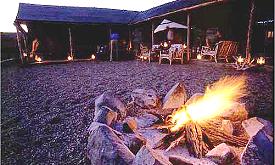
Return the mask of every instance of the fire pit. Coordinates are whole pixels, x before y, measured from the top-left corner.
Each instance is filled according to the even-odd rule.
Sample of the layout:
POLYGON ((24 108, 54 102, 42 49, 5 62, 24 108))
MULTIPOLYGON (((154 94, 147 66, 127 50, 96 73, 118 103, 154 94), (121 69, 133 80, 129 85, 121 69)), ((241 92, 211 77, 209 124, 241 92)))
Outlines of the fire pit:
MULTIPOLYGON (((142 164, 145 162, 157 162, 160 164, 192 164, 197 163, 210 164, 219 163, 217 164, 240 163, 249 164, 252 162, 265 163, 269 163, 266 155, 259 154, 260 151, 265 151, 269 153, 273 150, 273 127, 271 123, 261 119, 247 119, 248 113, 245 109, 245 105, 239 102, 241 98, 247 94, 246 87, 246 76, 233 77, 227 76, 207 87, 204 94, 196 94, 187 100, 187 93, 182 82, 178 83, 167 93, 162 102, 156 92, 152 90, 137 89, 132 92, 132 101, 125 107, 119 98, 110 93, 105 93, 96 99, 95 104, 96 109, 94 120, 89 129, 88 154, 92 164, 102 163, 102 161, 123 164, 142 164), (262 148, 256 144, 257 149, 250 149, 260 139, 265 139, 263 143, 268 144, 262 148), (112 147, 112 152, 108 151, 112 147)), ((273 154, 267 154, 269 158, 273 154)))

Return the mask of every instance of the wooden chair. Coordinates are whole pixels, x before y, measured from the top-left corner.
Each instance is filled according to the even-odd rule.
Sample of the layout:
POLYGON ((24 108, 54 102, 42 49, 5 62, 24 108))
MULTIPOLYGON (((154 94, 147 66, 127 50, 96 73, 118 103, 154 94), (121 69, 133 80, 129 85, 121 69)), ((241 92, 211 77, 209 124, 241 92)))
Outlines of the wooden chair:
POLYGON ((171 66, 173 58, 173 54, 175 53, 176 48, 175 48, 171 46, 168 50, 167 52, 160 51, 159 62, 160 65, 162 60, 162 59, 166 59, 169 60, 171 66))
POLYGON ((212 58, 212 56, 217 64, 217 59, 225 59, 227 63, 228 61, 228 59, 231 58, 237 54, 238 44, 237 42, 231 41, 221 41, 216 44, 214 50, 211 50, 211 48, 206 46, 202 46, 201 52, 201 56, 209 56, 212 58))
POLYGON ((150 64, 151 58, 151 50, 147 48, 149 47, 144 46, 141 44, 140 45, 140 53, 139 57, 142 61, 147 60, 149 61, 150 64))
POLYGON ((176 49, 173 55, 172 60, 180 60, 181 62, 182 65, 183 63, 183 57, 185 52, 186 54, 186 49, 184 49, 183 44, 180 48, 176 48, 176 49))

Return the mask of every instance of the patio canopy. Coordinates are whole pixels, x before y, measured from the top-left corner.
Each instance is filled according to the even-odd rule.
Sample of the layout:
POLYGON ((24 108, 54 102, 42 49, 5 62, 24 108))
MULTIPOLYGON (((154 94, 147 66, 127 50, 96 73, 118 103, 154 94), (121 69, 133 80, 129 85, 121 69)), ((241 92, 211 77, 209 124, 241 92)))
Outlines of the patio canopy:
POLYGON ((154 33, 155 33, 166 30, 168 28, 166 27, 172 28, 185 29, 189 28, 186 26, 175 22, 169 21, 171 20, 164 19, 158 26, 154 31, 154 33))

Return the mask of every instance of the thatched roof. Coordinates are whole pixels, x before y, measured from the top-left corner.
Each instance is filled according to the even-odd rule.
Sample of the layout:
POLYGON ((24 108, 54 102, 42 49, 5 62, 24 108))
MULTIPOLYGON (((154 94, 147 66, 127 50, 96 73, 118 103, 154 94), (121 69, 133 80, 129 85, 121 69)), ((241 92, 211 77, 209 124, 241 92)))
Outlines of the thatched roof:
POLYGON ((134 23, 146 21, 152 18, 160 16, 167 13, 174 12, 194 6, 205 3, 210 2, 218 2, 222 0, 175 0, 177 1, 170 2, 141 12, 125 10, 120 10, 103 8, 85 7, 73 7, 41 5, 28 4, 22 3, 19 4, 19 10, 17 15, 16 20, 27 21, 40 21, 55 22, 78 23, 95 23, 128 24, 134 24, 134 23))

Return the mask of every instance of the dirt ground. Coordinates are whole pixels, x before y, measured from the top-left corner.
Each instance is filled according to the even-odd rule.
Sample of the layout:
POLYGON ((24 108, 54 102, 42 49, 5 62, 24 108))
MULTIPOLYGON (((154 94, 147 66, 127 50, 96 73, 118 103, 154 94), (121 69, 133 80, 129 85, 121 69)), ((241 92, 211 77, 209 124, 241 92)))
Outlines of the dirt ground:
POLYGON ((196 61, 184 65, 176 64, 171 65, 135 61, 113 62, 75 62, 64 64, 39 65, 24 67, 20 67, 16 65, 8 66, 2 66, 1 71, 1 164, 90 164, 86 157, 87 130, 93 118, 94 104, 94 99, 105 91, 110 90, 115 91, 121 98, 125 104, 130 101, 130 92, 137 88, 155 89, 162 98, 173 85, 179 81, 184 81, 189 97, 198 92, 204 92, 205 86, 216 81, 220 78, 226 75, 246 75, 249 95, 244 98, 240 101, 246 103, 246 107, 249 112, 250 116, 256 116, 264 118, 273 122, 273 67, 267 67, 244 71, 237 71, 227 64, 219 63, 196 61))

